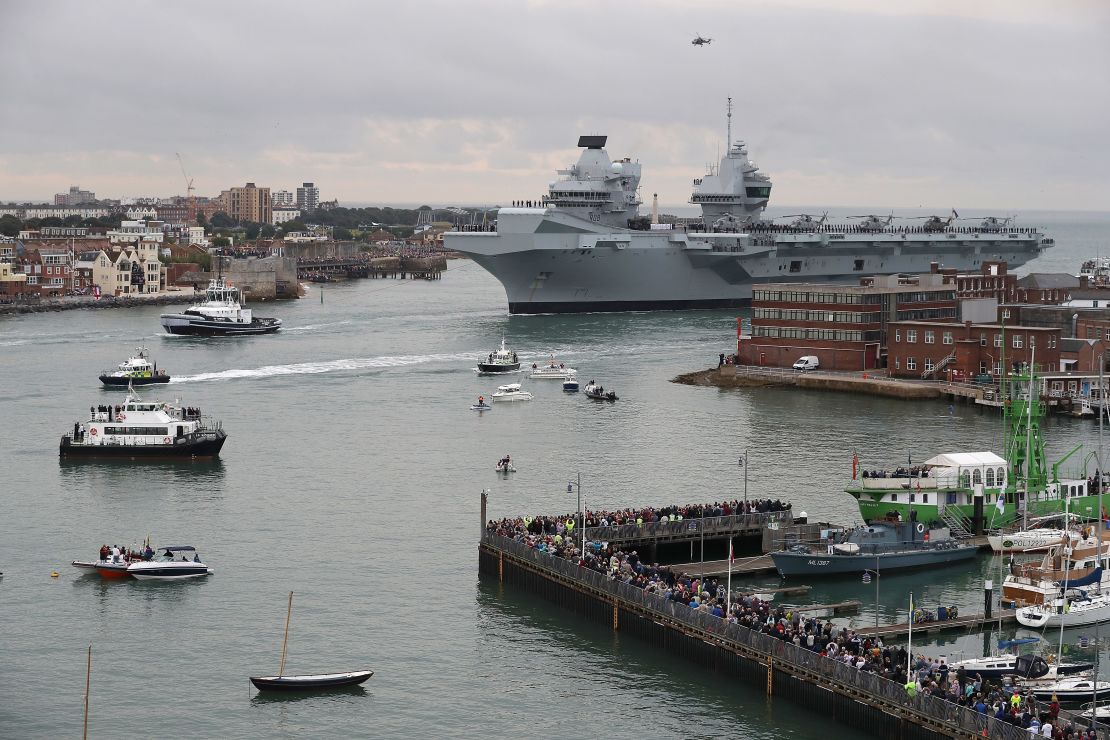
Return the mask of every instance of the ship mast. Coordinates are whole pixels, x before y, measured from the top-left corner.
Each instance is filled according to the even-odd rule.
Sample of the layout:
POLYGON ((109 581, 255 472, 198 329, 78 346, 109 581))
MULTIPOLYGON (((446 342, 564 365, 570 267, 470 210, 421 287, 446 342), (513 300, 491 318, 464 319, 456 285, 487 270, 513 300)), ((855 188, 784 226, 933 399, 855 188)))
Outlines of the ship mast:
POLYGON ((731 149, 731 129, 732 107, 732 100, 731 96, 727 98, 727 122, 726 145, 726 155, 727 157, 731 149))

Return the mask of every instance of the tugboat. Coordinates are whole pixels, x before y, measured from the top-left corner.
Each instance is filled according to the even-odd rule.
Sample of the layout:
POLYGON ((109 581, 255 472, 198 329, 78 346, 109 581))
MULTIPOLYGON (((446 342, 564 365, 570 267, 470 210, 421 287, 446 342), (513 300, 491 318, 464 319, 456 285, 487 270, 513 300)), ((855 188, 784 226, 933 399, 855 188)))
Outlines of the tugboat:
POLYGON ((251 309, 241 307, 240 290, 227 284, 221 276, 210 281, 203 302, 192 306, 179 314, 161 314, 161 324, 169 334, 203 336, 251 335, 274 333, 281 328, 281 319, 253 317, 251 309))
POLYGON ((72 430, 61 437, 59 451, 61 457, 140 458, 216 458, 227 437, 221 423, 205 418, 199 408, 159 402, 141 401, 130 388, 128 397, 123 405, 102 405, 91 407, 89 420, 74 423, 72 430))
POLYGON ((137 349, 135 354, 131 356, 124 362, 119 364, 116 371, 106 371, 99 376, 99 380, 106 386, 113 387, 126 387, 130 385, 138 386, 161 383, 168 383, 171 378, 165 371, 158 370, 156 364, 152 363, 145 347, 137 349))
POLYGON ((614 402, 618 400, 617 394, 612 391, 606 391, 592 379, 586 386, 583 391, 587 398, 594 400, 614 402))
POLYGON ((515 352, 508 349, 503 337, 500 348, 488 354, 484 360, 480 359, 477 364, 477 373, 482 374, 496 374, 514 372, 520 370, 520 363, 515 352))

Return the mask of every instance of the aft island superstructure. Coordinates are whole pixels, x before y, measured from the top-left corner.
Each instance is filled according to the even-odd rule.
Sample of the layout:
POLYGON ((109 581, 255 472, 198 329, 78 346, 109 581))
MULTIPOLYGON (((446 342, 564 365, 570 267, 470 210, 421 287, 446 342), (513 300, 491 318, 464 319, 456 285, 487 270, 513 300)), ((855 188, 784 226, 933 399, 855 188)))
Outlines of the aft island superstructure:
POLYGON ((499 209, 494 229, 465 228, 444 234, 446 248, 469 256, 504 284, 511 314, 724 308, 750 303, 752 283, 819 281, 853 282, 861 276, 928 272, 933 262, 971 272, 985 260, 1003 260, 1016 267, 1036 257, 1053 242, 1036 229, 1016 227, 1007 219, 988 218, 975 226, 959 226, 955 216, 895 225, 893 217, 868 216, 852 223, 834 224, 805 214, 785 225, 763 217, 773 182, 751 162, 744 142, 734 142, 718 165, 693 183, 691 202, 700 207, 702 216, 687 223, 660 224, 639 215, 641 165, 628 159, 611 160, 605 149, 606 136, 581 136, 577 145, 583 150, 577 163, 560 172, 543 201, 499 209))

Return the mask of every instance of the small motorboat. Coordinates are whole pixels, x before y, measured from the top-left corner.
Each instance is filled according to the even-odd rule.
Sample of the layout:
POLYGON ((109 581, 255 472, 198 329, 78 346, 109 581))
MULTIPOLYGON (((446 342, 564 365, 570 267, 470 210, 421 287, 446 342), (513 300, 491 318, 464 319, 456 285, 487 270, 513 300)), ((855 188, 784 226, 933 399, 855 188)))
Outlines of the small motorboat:
POLYGON ((562 387, 564 392, 575 393, 579 391, 579 382, 575 371, 571 371, 563 382, 562 387))
POLYGON ((279 671, 276 676, 253 676, 248 679, 260 690, 282 690, 286 691, 307 690, 317 690, 358 685, 366 681, 375 673, 371 670, 337 673, 292 675, 285 675, 284 671, 293 598, 293 592, 290 591, 279 671))
POLYGON ((497 391, 492 394, 492 400, 496 402, 529 401, 533 399, 533 394, 527 391, 522 391, 520 382, 499 386, 497 391))
POLYGON ((110 387, 127 387, 170 382, 171 378, 164 370, 158 370, 156 363, 152 363, 145 347, 141 347, 124 362, 119 364, 117 370, 104 372, 98 377, 103 385, 110 387))
POLYGON ((607 401, 614 402, 618 400, 617 394, 612 391, 606 391, 602 386, 591 380, 586 386, 583 391, 586 396, 592 400, 607 401))
POLYGON ((510 456, 507 455, 499 460, 495 468, 495 472, 507 474, 516 472, 516 468, 513 464, 510 456))
POLYGON ((534 379, 547 379, 564 380, 576 374, 576 369, 566 367, 564 363, 556 363, 553 356, 546 365, 540 365, 533 363, 530 377, 534 379))
POLYGON ((500 349, 490 352, 487 357, 478 361, 476 369, 479 375, 508 373, 519 371, 520 363, 516 353, 508 348, 503 336, 500 349))
POLYGON ((191 546, 170 546, 158 548, 158 556, 151 560, 133 561, 127 567, 126 574, 140 580, 152 580, 173 581, 206 576, 214 572, 200 560, 195 548, 191 546), (175 559, 176 554, 180 554, 180 559, 175 559))
POLYGON ((270 676, 250 677, 250 681, 260 690, 305 690, 341 687, 357 685, 365 682, 374 674, 372 670, 343 673, 321 674, 290 676, 270 676))

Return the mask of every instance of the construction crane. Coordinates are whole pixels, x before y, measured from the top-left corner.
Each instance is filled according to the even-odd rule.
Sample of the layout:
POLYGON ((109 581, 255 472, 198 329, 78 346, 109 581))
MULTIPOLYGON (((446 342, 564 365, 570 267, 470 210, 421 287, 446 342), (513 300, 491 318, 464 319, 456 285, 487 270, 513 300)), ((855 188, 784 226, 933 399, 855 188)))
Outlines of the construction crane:
POLYGON ((184 178, 187 186, 187 204, 188 218, 195 221, 196 217, 196 207, 195 198, 193 194, 194 188, 193 184, 194 180, 187 175, 180 153, 175 153, 177 158, 184 178))

